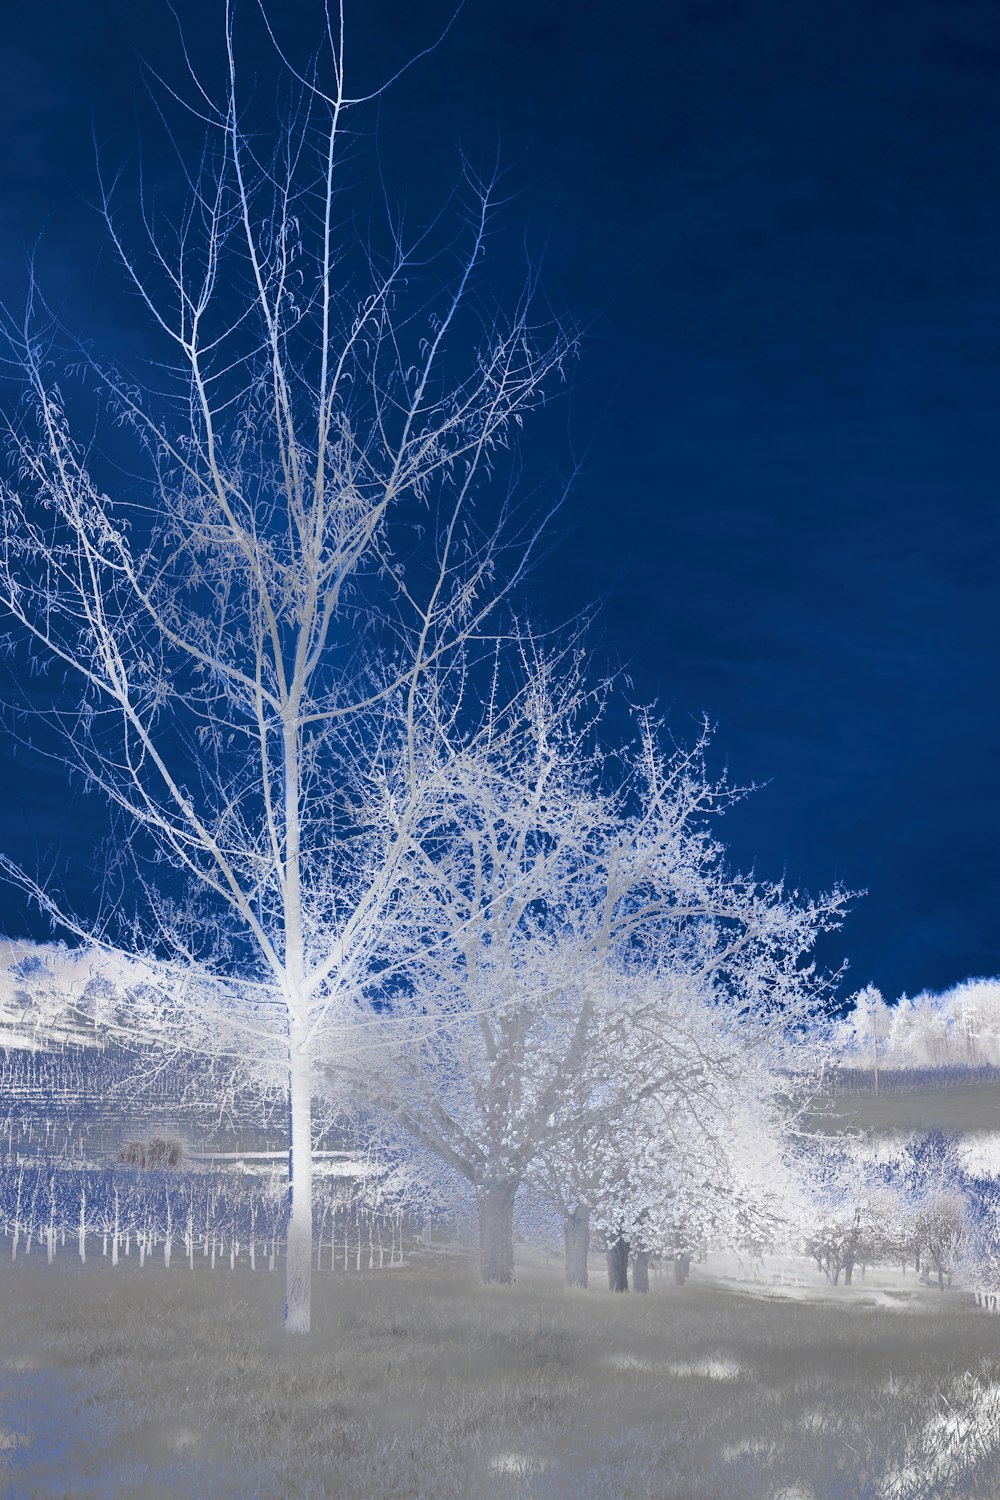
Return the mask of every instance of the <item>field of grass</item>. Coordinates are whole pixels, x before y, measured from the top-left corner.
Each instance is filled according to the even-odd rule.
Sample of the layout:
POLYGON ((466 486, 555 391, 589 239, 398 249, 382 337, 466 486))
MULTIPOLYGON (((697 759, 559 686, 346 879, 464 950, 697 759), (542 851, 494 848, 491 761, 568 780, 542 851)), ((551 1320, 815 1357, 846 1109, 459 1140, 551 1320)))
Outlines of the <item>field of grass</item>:
POLYGON ((910 1294, 897 1303, 859 1287, 819 1301, 745 1294, 696 1272, 683 1289, 657 1280, 649 1297, 564 1291, 556 1269, 524 1268, 514 1289, 480 1288, 466 1260, 376 1274, 324 1275, 317 1278, 313 1334, 293 1343, 279 1333, 283 1279, 264 1273, 37 1263, 0 1265, 0 1492, 13 1497, 140 1497, 333 1497, 337 1500, 874 1500, 1000 1495, 1000 1320, 973 1311, 959 1294, 910 1294))
POLYGON ((812 1120, 815 1125, 833 1130, 849 1125, 865 1130, 933 1131, 972 1133, 1000 1131, 1000 1082, 980 1082, 967 1084, 931 1086, 909 1093, 879 1095, 835 1095, 823 1100, 812 1120))

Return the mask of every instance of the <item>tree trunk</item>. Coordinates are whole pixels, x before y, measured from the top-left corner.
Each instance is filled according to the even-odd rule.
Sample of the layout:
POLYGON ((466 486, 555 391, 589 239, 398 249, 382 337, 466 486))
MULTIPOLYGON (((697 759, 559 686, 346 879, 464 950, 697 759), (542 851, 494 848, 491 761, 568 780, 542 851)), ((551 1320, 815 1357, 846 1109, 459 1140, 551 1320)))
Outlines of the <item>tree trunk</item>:
POLYGON ((680 1286, 684 1285, 688 1276, 690 1267, 690 1256, 684 1252, 676 1252, 673 1259, 674 1279, 675 1285, 680 1286))
POLYGON ((633 1264, 633 1290, 637 1293, 649 1293, 649 1266, 650 1252, 643 1250, 635 1253, 633 1264))
POLYGON ((312 1256, 312 1205, 311 1072, 308 1057, 303 1055, 298 1045, 298 1028, 292 1027, 289 1084, 290 1106, 289 1192, 290 1208, 287 1232, 285 1330, 289 1333, 308 1333, 310 1328, 312 1256))
POLYGON ((513 1210, 518 1184, 507 1181, 490 1182, 478 1192, 478 1204, 480 1239, 480 1265, 482 1282, 511 1285, 514 1279, 513 1258, 513 1210))
POLYGON ((617 1292, 628 1292, 628 1265, 630 1246, 623 1236, 619 1235, 608 1247, 607 1257, 609 1291, 617 1292))
POLYGON ((584 1288, 588 1287, 588 1263, 590 1210, 585 1206, 578 1206, 574 1212, 565 1216, 564 1223, 565 1251, 565 1281, 567 1286, 584 1288))
POLYGON ((852 1284, 852 1279, 854 1266, 854 1262, 853 1258, 849 1257, 844 1261, 844 1283, 848 1286, 852 1284))

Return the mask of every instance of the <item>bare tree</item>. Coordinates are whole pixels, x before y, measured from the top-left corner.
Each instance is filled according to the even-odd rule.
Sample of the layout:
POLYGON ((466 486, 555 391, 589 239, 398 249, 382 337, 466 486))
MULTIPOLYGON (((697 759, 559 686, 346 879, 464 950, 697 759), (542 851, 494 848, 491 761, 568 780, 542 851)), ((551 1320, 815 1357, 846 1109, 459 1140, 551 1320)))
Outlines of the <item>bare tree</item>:
POLYGON ((289 1094, 290 1164, 286 1329, 309 1329, 314 1059, 363 998, 402 871, 415 844, 428 794, 418 724, 451 673, 462 674, 524 566, 535 524, 518 520, 498 468, 515 428, 559 375, 573 341, 537 304, 533 279, 506 315, 484 310, 477 287, 487 245, 494 185, 466 167, 453 201, 458 217, 412 235, 388 212, 384 254, 357 232, 341 174, 365 102, 347 87, 342 16, 320 61, 301 73, 283 64, 294 102, 272 122, 250 114, 227 6, 224 84, 213 90, 190 68, 190 107, 205 121, 205 150, 184 168, 188 200, 171 221, 139 179, 143 249, 133 251, 116 179, 103 196, 108 231, 138 301, 165 349, 160 363, 137 380, 88 359, 106 413, 134 438, 137 479, 99 481, 100 459, 78 435, 72 388, 59 378, 41 295, 33 285, 26 317, 6 330, 26 383, 26 403, 8 418, 12 463, 1 493, 0 600, 41 663, 55 662, 68 685, 47 713, 66 764, 118 813, 117 862, 99 915, 71 910, 57 888, 5 858, 2 865, 70 935, 148 962, 151 979, 136 1027, 284 1078, 289 1094), (500 483, 499 501, 484 509, 483 489, 500 483))

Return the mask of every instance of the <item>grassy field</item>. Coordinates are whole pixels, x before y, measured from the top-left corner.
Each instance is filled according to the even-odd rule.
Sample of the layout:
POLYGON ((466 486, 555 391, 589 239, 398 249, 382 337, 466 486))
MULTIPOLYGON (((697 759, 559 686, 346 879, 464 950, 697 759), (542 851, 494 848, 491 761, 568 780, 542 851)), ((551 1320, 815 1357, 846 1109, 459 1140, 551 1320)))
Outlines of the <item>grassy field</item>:
POLYGON ((835 1095, 823 1100, 812 1117, 814 1125, 834 1130, 850 1124, 862 1130, 937 1131, 969 1133, 1000 1132, 1000 1082, 981 1082, 949 1086, 929 1086, 913 1092, 893 1095, 835 1095))
POLYGON ((34 1260, 0 1267, 0 1488, 10 1497, 333 1497, 343 1500, 740 1500, 910 1500, 910 1496, 1000 1495, 1000 1369, 1000 1320, 972 1311, 958 1294, 900 1294, 897 1300, 856 1288, 819 1301, 749 1295, 696 1274, 684 1289, 657 1282, 649 1297, 565 1292, 555 1270, 524 1269, 514 1290, 480 1288, 467 1262, 367 1275, 320 1276, 313 1334, 292 1344, 280 1332, 282 1278, 262 1273, 58 1264, 50 1269, 34 1260))

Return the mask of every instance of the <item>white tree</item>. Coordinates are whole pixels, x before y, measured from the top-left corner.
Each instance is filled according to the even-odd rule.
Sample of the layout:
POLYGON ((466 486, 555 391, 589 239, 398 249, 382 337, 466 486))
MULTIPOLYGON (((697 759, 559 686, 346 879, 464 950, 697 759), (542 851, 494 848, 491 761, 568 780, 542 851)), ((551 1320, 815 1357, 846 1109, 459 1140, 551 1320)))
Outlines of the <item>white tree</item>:
MULTIPOLYGON (((742 793, 708 773, 706 730, 692 748, 663 749, 657 726, 643 719, 627 793, 605 855, 599 909, 605 912, 606 942, 589 968, 587 1059, 572 1112, 550 1136, 543 1171, 565 1219, 568 1280, 585 1285, 590 1210, 599 1206, 605 1231, 616 1217, 606 1204, 618 1203, 626 1221, 646 1224, 646 1238, 664 1218, 667 1184, 686 1180, 687 1161, 703 1163, 715 1152, 714 1178, 733 1203, 744 1202, 725 1163, 733 1159, 733 1142, 766 1150, 767 1132, 744 1129, 748 1118, 795 1123, 823 1060, 821 1051, 803 1053, 797 1039, 822 1013, 838 976, 820 974, 810 955, 820 933, 839 926, 849 895, 838 889, 815 900, 731 870, 711 824, 742 793), (649 1143, 636 1143, 640 1120, 651 1131, 649 1143), (594 1005, 602 983, 609 1000, 594 1005)), ((714 1196, 707 1186, 701 1195, 707 1210, 714 1196)), ((694 1177, 708 1181, 700 1164, 694 1177)))
MULTIPOLYGON (((515 1197, 533 1162, 548 1160, 550 1179, 616 1125, 626 1101, 658 1097, 669 1109, 683 1097, 709 1102, 734 1063, 734 1035, 748 1056, 815 1012, 829 985, 807 960, 818 933, 839 924, 847 897, 840 890, 814 901, 729 871, 710 821, 739 794, 707 772, 705 732, 691 748, 662 749, 658 728, 642 715, 635 745, 614 755, 600 745, 601 722, 577 677, 535 659, 509 716, 491 717, 463 782, 458 771, 466 747, 451 750, 446 785, 466 788, 466 798, 449 809, 462 834, 432 856, 406 906, 406 920, 443 937, 421 945, 386 1019, 384 1100, 403 1125, 471 1182, 479 1203, 483 1278, 508 1282, 513 1277, 512 1216, 515 1197), (698 1022, 684 990, 710 997, 698 1022)), ((585 1242, 587 1207, 579 1182, 567 1171, 555 1196, 585 1242)))
POLYGON ((466 670, 469 644, 497 626, 490 614, 520 576, 532 529, 511 523, 508 489, 487 514, 481 500, 515 428, 560 372, 572 342, 535 304, 533 281, 507 315, 484 312, 475 286, 485 260, 493 183, 463 171, 457 223, 413 234, 388 215, 385 254, 356 236, 340 173, 364 100, 347 87, 342 28, 329 28, 329 53, 305 73, 286 72, 296 102, 276 123, 251 109, 227 6, 224 84, 216 90, 191 73, 191 107, 206 123, 205 151, 185 171, 190 196, 171 221, 140 179, 138 211, 148 239, 134 252, 115 180, 104 195, 108 232, 164 355, 137 379, 87 360, 105 411, 134 438, 136 479, 99 480, 100 459, 77 434, 75 390, 58 380, 34 288, 25 320, 6 331, 26 380, 27 401, 8 421, 14 461, 1 495, 0 600, 42 663, 55 663, 66 683, 47 715, 70 768, 119 814, 116 865, 100 879, 107 896, 99 916, 69 910, 58 890, 5 858, 3 866, 70 935, 156 965, 139 1031, 155 1024, 179 1045, 214 1049, 287 1082, 291 1133, 286 1328, 309 1328, 313 1060, 358 1003, 425 804, 418 722, 451 672, 466 670))
POLYGON ((951 1283, 952 1274, 968 1259, 976 1259, 976 1239, 967 1181, 956 1137, 935 1132, 913 1141, 901 1162, 898 1186, 910 1203, 914 1218, 915 1243, 919 1248, 926 1278, 935 1275, 939 1289, 943 1289, 945 1275, 951 1283))

